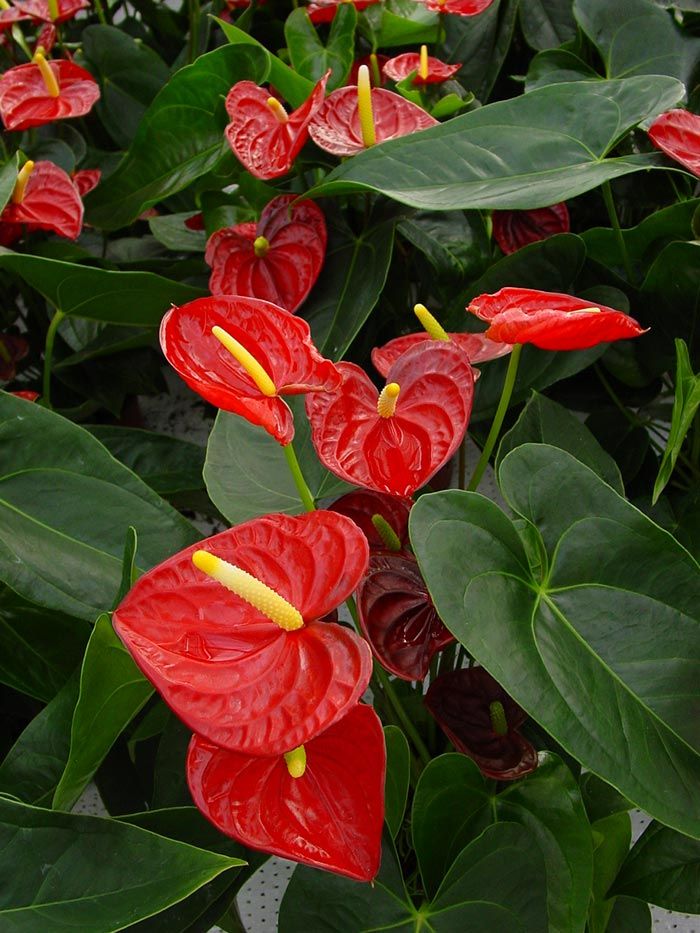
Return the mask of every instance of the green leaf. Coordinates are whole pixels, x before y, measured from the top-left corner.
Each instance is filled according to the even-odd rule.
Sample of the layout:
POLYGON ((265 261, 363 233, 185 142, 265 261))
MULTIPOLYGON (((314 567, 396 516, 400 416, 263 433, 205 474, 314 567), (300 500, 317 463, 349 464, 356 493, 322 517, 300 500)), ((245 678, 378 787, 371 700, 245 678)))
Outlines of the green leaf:
POLYGON ((104 357, 109 357, 121 352, 153 345, 155 336, 152 328, 128 327, 104 323, 74 316, 70 316, 62 322, 60 330, 61 339, 76 351, 56 361, 53 367, 53 372, 104 357), (84 341, 77 342, 71 339, 79 329, 84 336, 84 341))
POLYGON ((185 225, 185 221, 194 215, 192 211, 158 216, 149 219, 149 226, 154 236, 169 249, 176 251, 204 252, 206 245, 206 233, 202 230, 191 230, 185 225))
POLYGON ((576 22, 572 13, 571 0, 521 0, 519 8, 520 24, 527 43, 534 49, 538 51, 552 49, 576 37, 576 22))
MULTIPOLYGON (((271 512, 300 514, 305 510, 290 472, 281 446, 264 429, 230 413, 220 411, 210 434, 204 470, 204 478, 211 501, 233 526, 271 512)), ((303 396, 287 399, 295 415, 296 429, 294 446, 304 477, 315 499, 338 496, 349 490, 349 486, 331 474, 320 464, 311 444, 309 426, 305 415, 303 396)))
POLYGON ((538 53, 530 63, 525 81, 525 90, 528 92, 547 85, 592 79, 598 81, 599 77, 593 68, 572 52, 562 49, 551 49, 538 53))
POLYGON ((17 179, 18 169, 19 157, 18 154, 15 158, 11 158, 3 164, 0 170, 0 211, 2 211, 10 199, 17 179))
POLYGON ((80 691, 73 715, 71 731, 70 754, 54 795, 52 805, 53 809, 70 810, 92 778, 116 740, 153 693, 153 687, 143 676, 113 630, 108 615, 102 615, 98 619, 87 647, 80 677, 80 691))
POLYGON ((630 852, 614 884, 613 892, 646 901, 666 909, 695 914, 700 913, 700 843, 667 827, 652 822, 647 828, 630 852))
POLYGON ((592 470, 620 494, 624 496, 624 489, 619 470, 614 460, 605 452, 596 439, 580 420, 566 408, 533 391, 531 397, 512 429, 505 434, 499 446, 497 461, 498 466, 510 451, 525 443, 544 443, 565 450, 592 470))
POLYGON ((181 900, 224 872, 241 864, 239 859, 203 850, 115 820, 53 812, 0 798, 0 867, 7 882, 0 891, 0 924, 7 933, 35 933, 39 930, 95 931, 97 922, 100 930, 118 930, 151 916, 181 900))
POLYGON ((112 611, 116 608, 131 588, 138 577, 138 573, 135 562, 138 544, 138 540, 136 531, 131 525, 127 529, 122 561, 122 573, 119 588, 112 607, 112 611))
POLYGON ((655 504, 672 475, 674 468, 687 434, 691 428, 697 411, 700 406, 700 374, 694 374, 691 365, 687 346, 683 340, 677 339, 675 342, 677 358, 675 394, 670 431, 653 491, 652 504, 655 504))
POLYGON ((697 614, 700 603, 698 564, 667 532, 663 531, 569 454, 549 446, 526 444, 509 453, 498 471, 502 493, 516 514, 538 531, 549 565, 541 575, 533 576, 515 526, 493 502, 475 494, 453 491, 422 496, 411 511, 412 544, 441 620, 520 705, 585 767, 593 771, 650 814, 689 835, 700 836, 700 810, 693 789, 700 777, 699 691, 700 657, 697 614))
POLYGON ((155 98, 142 118, 132 145, 115 172, 86 198, 87 220, 96 227, 107 230, 116 230, 131 223, 148 207, 181 190, 214 167, 226 150, 227 145, 222 132, 226 122, 223 100, 233 84, 244 79, 262 81, 267 77, 268 65, 265 55, 257 49, 225 46, 198 58, 194 63, 177 71, 155 98))
POLYGON ((658 255, 649 269, 641 288, 642 299, 648 306, 641 321, 653 327, 653 340, 645 342, 642 357, 649 371, 660 374, 671 368, 675 361, 675 339, 683 339, 688 345, 691 359, 695 359, 700 347, 700 242, 671 242, 658 255))
POLYGON ((325 45, 320 39, 306 9, 298 8, 289 15, 284 26, 284 33, 293 67, 297 73, 315 83, 331 68, 332 72, 327 85, 327 90, 331 91, 344 86, 354 60, 355 32, 357 21, 357 13, 353 4, 349 3, 339 7, 332 21, 327 41, 325 45))
POLYGON ((207 294, 202 290, 146 272, 110 271, 19 253, 0 247, 0 267, 15 273, 65 314, 116 324, 149 327, 157 326, 166 310, 173 304, 182 304, 207 294))
POLYGON ((83 429, 52 412, 2 393, 0 399, 0 578, 21 595, 39 605, 90 621, 111 605, 121 579, 123 547, 127 528, 132 525, 138 530, 140 546, 140 569, 147 569, 199 538, 193 527, 126 468, 113 459, 97 440, 83 429))
POLYGON ((631 839, 631 824, 629 816, 626 812, 618 812, 595 822, 591 828, 595 844, 594 853, 594 875, 588 928, 591 933, 602 933, 606 930, 614 905, 614 900, 606 896, 629 850, 631 839))
POLYGON ((649 905, 641 901, 625 897, 616 897, 608 922, 606 933, 652 933, 652 917, 649 905))
POLYGON ((622 811, 628 811, 634 806, 614 788, 592 773, 588 772, 581 776, 580 783, 580 789, 589 819, 592 822, 622 811))
POLYGON ((439 41, 438 16, 421 4, 417 5, 409 0, 387 0, 376 7, 372 6, 365 11, 365 18, 374 24, 377 18, 378 22, 375 32, 375 46, 382 48, 390 48, 417 43, 433 43, 439 41))
POLYGON ((369 190, 380 193, 407 205, 432 210, 452 210, 460 208, 528 209, 547 205, 579 195, 610 179, 664 164, 656 155, 605 156, 635 125, 679 104, 684 90, 677 80, 662 76, 643 76, 624 80, 559 84, 544 87, 515 99, 497 102, 453 119, 437 127, 374 146, 337 167, 308 194, 315 197, 369 190))
POLYGON ((424 211, 398 223, 398 232, 414 246, 421 251, 441 279, 448 277, 452 279, 473 278, 481 274, 490 260, 490 243, 482 216, 477 212, 432 212, 424 211))
POLYGON ((410 751, 408 743, 401 729, 392 725, 384 727, 387 758, 385 800, 385 821, 393 838, 395 838, 403 822, 410 780, 410 751))
POLYGON ((517 17, 518 2, 514 0, 495 0, 478 16, 444 16, 445 41, 444 46, 449 62, 463 64, 457 76, 461 84, 470 90, 482 101, 486 101, 490 95, 511 45, 517 17))

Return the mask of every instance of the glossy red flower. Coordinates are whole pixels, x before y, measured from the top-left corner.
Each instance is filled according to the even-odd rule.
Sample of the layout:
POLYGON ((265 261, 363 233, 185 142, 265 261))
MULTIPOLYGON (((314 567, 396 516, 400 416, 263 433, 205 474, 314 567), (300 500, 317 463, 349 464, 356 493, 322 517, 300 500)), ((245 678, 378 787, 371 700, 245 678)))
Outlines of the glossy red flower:
POLYGON ((358 76, 360 67, 364 65, 368 68, 372 86, 378 87, 383 84, 382 70, 385 63, 389 60, 389 56, 379 53, 374 53, 375 63, 372 63, 372 54, 364 56, 354 61, 347 79, 347 85, 357 85, 358 76))
POLYGON ((40 393, 30 390, 19 390, 10 393, 11 395, 29 402, 34 402, 40 397, 40 393))
POLYGON ((324 215, 316 203, 310 200, 298 201, 295 194, 274 197, 263 210, 258 223, 245 223, 219 230, 210 237, 206 248, 205 259, 212 269, 209 285, 212 294, 251 296, 269 301, 293 313, 302 304, 318 277, 324 262, 327 238, 324 215))
POLYGON ((252 423, 261 425, 281 444, 288 444, 295 435, 292 412, 280 396, 337 390, 343 376, 332 362, 321 357, 311 341, 309 326, 305 321, 274 305, 258 299, 232 296, 220 296, 199 299, 169 311, 162 320, 160 331, 161 346, 169 362, 191 388, 215 406, 242 416, 252 423), (255 379, 212 332, 213 327, 219 328, 240 344, 245 352, 253 357, 266 380, 257 374, 255 379))
POLYGON ((493 0, 417 0, 426 6, 429 10, 439 13, 446 13, 463 16, 475 16, 480 14, 486 10, 493 2, 493 0))
POLYGON ((311 426, 313 444, 322 463, 333 473, 353 484, 407 498, 427 482, 454 453, 464 436, 471 412, 474 384, 472 368, 463 353, 456 347, 435 341, 433 346, 417 348, 402 356, 389 372, 387 385, 380 395, 364 371, 350 363, 337 364, 343 375, 343 385, 334 393, 319 393, 306 399, 306 407, 311 426))
POLYGON ((432 683, 425 697, 425 704, 456 749, 473 759, 485 776, 500 780, 515 780, 535 770, 538 764, 537 751, 517 730, 527 718, 525 713, 484 668, 476 667, 458 670, 441 675, 432 683))
POLYGON ((361 12, 371 5, 381 0, 314 0, 306 7, 310 20, 315 24, 331 22, 334 18, 340 4, 346 2, 352 2, 358 12, 361 12))
POLYGON ((431 660, 435 653, 455 640, 439 618, 415 559, 408 554, 384 553, 371 556, 368 570, 356 593, 357 608, 363 633, 369 642, 374 654, 383 666, 398 677, 407 681, 422 680, 428 674, 431 660))
POLYGON ((384 812, 384 788, 386 756, 381 723, 371 706, 357 705, 340 720, 305 745, 305 771, 298 777, 292 777, 284 756, 252 757, 219 748, 196 735, 192 738, 187 759, 188 783, 196 805, 218 829, 249 847, 259 849, 315 867, 327 869, 361 881, 370 881, 379 870, 384 812))
POLYGON ((466 309, 491 324, 485 333, 489 338, 515 344, 531 343, 544 350, 570 350, 585 349, 601 343, 639 336, 646 332, 633 318, 621 312, 602 305, 595 306, 589 301, 564 294, 528 289, 506 287, 493 294, 480 295, 471 301, 466 309))
POLYGON ((85 169, 74 172, 72 176, 72 181, 81 197, 84 197, 98 185, 101 177, 101 169, 85 169))
POLYGON ((15 378, 16 374, 16 364, 22 359, 26 357, 29 351, 29 345, 26 339, 18 335, 4 334, 0 334, 0 380, 8 382, 15 378))
POLYGON ((405 53, 390 59, 383 66, 382 71, 385 77, 395 82, 399 82, 405 79, 414 72, 413 84, 422 85, 442 83, 454 76, 462 67, 461 63, 453 64, 445 63, 435 57, 427 55, 427 47, 423 45, 421 53, 405 53))
POLYGON ((47 0, 15 0, 15 5, 33 19, 45 22, 58 24, 73 18, 79 12, 90 7, 90 0, 54 0, 54 11, 52 11, 52 4, 47 0))
POLYGON ((218 745, 252 755, 278 755, 302 745, 340 719, 362 696, 371 675, 371 653, 365 641, 346 627, 319 620, 346 599, 357 586, 368 565, 368 546, 363 533, 348 519, 336 513, 317 511, 296 517, 274 514, 242 524, 182 551, 140 578, 115 612, 113 625, 138 665, 178 716, 194 731, 218 745), (232 590, 231 578, 242 571, 265 583, 261 610, 232 590), (283 618, 274 607, 280 596, 285 601, 283 618), (297 629, 284 630, 290 614, 297 629))
POLYGON ((18 234, 21 224, 26 224, 28 229, 47 229, 70 239, 77 239, 82 228, 83 204, 78 192, 67 173, 51 162, 39 161, 35 163, 27 162, 21 171, 11 199, 0 215, 0 237, 6 225, 11 233, 18 234))
POLYGON ((242 81, 233 86, 226 99, 226 109, 231 120, 226 129, 226 138, 233 152, 245 168, 256 177, 262 179, 272 179, 287 173, 307 139, 309 123, 322 104, 330 70, 317 83, 308 99, 296 110, 288 114, 276 98, 271 96, 270 92, 249 81, 242 81))
POLYGON ((47 61, 41 53, 36 53, 33 62, 8 69, 0 78, 0 114, 7 131, 18 131, 52 122, 56 120, 82 116, 88 113, 100 95, 99 85, 89 72, 70 61, 64 60, 47 61))
POLYGON ((10 6, 7 8, 0 9, 0 33, 10 28, 17 22, 29 20, 30 18, 28 14, 24 12, 16 6, 10 6))
POLYGON ((494 211, 492 215, 493 237, 504 254, 510 254, 527 245, 570 230, 570 223, 568 210, 564 201, 549 207, 530 210, 510 211, 494 211))
POLYGON ((653 122, 648 132, 653 145, 680 163, 691 172, 700 177, 700 116, 685 110, 676 109, 662 114, 653 122))
POLYGON ((406 499, 368 489, 359 489, 350 492, 337 499, 329 508, 342 514, 353 520, 366 536, 371 551, 376 550, 384 551, 388 548, 399 551, 408 545, 408 520, 412 504, 406 499), (396 537, 392 545, 385 540, 392 535, 396 537), (375 524, 376 516, 382 520, 375 524), (388 526, 388 533, 382 522, 388 526))

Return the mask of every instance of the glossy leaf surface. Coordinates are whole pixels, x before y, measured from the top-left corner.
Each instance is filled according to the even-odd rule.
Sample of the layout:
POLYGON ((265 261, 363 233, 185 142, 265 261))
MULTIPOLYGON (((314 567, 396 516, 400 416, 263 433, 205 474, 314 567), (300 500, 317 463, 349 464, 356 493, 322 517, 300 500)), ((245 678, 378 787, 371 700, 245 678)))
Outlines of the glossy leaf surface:
POLYGON ((306 768, 302 777, 291 777, 283 756, 254 757, 222 749, 195 734, 190 745, 187 762, 188 781, 195 803, 220 830, 248 846, 364 881, 374 878, 379 868, 384 810, 384 786, 386 759, 383 732, 379 718, 371 707, 357 704, 340 720, 306 743, 306 768))
POLYGON ((688 712, 697 705, 699 572, 695 561, 673 538, 630 505, 586 467, 564 452, 548 446, 526 444, 511 452, 503 461, 499 472, 502 493, 519 516, 537 528, 548 563, 546 576, 533 575, 516 528, 496 505, 477 495, 450 491, 422 498, 412 511, 410 524, 413 546, 442 620, 519 704, 583 764, 651 814, 686 833, 700 837, 700 808, 689 790, 700 776, 698 718, 688 712), (609 721, 619 722, 629 741, 610 744, 609 721), (653 575, 641 569, 654 566, 653 575))
MULTIPOLYGON (((492 340, 478 333, 450 333, 449 337, 452 344, 462 350, 471 363, 475 365, 484 362, 506 355, 511 352, 511 345, 492 340)), ((381 347, 373 348, 371 355, 372 363, 379 373, 386 378, 388 371, 399 359, 403 354, 418 346, 425 348, 433 343, 430 335, 423 331, 418 333, 397 337, 381 347)), ((478 378, 479 373, 475 370, 474 377, 478 378)))
POLYGON ((49 230, 70 239, 76 239, 81 232, 83 217, 83 203, 77 190, 70 178, 61 168, 51 162, 44 160, 36 162, 27 184, 21 203, 9 202, 0 215, 0 224, 28 224, 30 229, 49 230))
POLYGON ((384 728, 387 761, 385 791, 385 821, 391 835, 395 838, 403 822, 410 783, 411 755, 408 742, 403 733, 397 726, 389 725, 384 728))
POLYGON ((364 572, 368 558, 366 539, 353 523, 336 513, 319 511, 296 517, 274 515, 242 524, 177 554, 138 581, 114 614, 115 628, 140 667, 178 716, 195 732, 220 746, 255 755, 277 755, 299 746, 342 717, 364 692, 371 672, 370 648, 348 628, 318 621, 352 593, 364 572), (277 592, 300 611, 305 626, 289 633, 192 564, 192 554, 200 547, 247 571, 277 592))
POLYGON ((538 50, 553 49, 576 37, 576 22, 574 18, 569 0, 521 0, 519 8, 520 23, 525 39, 532 48, 538 50))
POLYGON ((649 130, 649 137, 656 148, 661 150, 673 159, 679 162, 691 172, 700 177, 700 116, 684 110, 675 109, 667 112, 658 117, 652 124, 649 130))
POLYGON ((349 2, 333 10, 332 22, 326 44, 321 41, 313 25, 314 19, 314 12, 307 7, 295 10, 287 17, 284 27, 285 38, 293 67, 301 75, 313 81, 319 80, 330 68, 331 74, 328 79, 328 90, 332 91, 348 83, 347 79, 353 62, 357 16, 355 3, 349 2))
POLYGON ((492 216, 493 228, 493 237, 504 254, 510 254, 532 242, 536 242, 550 236, 568 232, 570 228, 569 214, 565 203, 559 203, 551 206, 528 211, 495 211, 492 216))
POLYGON ((669 828, 652 822, 637 841, 626 859, 614 884, 613 893, 638 898, 669 910, 695 914, 700 913, 700 843, 669 828))
POLYGON ((32 63, 17 66, 4 72, 0 78, 0 115, 7 131, 18 131, 52 122, 58 119, 75 118, 87 114, 100 96, 99 86, 90 73, 73 62, 66 60, 54 60, 47 63, 59 87, 59 95, 54 97, 50 95, 38 66, 32 63))

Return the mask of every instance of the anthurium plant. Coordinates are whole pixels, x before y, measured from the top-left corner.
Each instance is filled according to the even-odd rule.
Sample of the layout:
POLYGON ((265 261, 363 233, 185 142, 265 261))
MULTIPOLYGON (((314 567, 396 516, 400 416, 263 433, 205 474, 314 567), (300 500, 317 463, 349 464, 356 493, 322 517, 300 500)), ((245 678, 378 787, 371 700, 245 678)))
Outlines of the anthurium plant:
POLYGON ((693 2, 650 0, 210 0, 0 0, 0 116, 4 129, 0 169, 0 457, 0 929, 15 933, 244 930, 236 895, 269 856, 296 863, 276 920, 281 933, 361 933, 375 930, 602 933, 651 932, 651 905, 700 915, 700 14, 693 2), (166 394, 166 385, 197 414, 208 442, 150 431, 141 398, 166 394), (94 816, 75 808, 87 790, 102 802, 94 816), (632 842, 635 808, 650 817, 648 828, 632 842))

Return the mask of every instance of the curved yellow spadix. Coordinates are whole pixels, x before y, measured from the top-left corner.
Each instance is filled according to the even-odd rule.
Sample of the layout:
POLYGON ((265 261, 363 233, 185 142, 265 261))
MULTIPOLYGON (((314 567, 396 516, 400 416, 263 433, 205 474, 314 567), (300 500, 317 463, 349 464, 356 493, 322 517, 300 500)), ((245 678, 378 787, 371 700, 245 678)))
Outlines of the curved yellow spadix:
POLYGON ((292 778, 299 778, 304 775, 306 767, 306 753, 303 745, 283 754, 287 767, 289 773, 292 778))
POLYGON ((289 117, 285 109, 278 99, 273 97, 269 97, 266 102, 268 106, 278 120, 280 124, 284 125, 289 122, 289 117))
POLYGON ((361 65, 358 70, 357 86, 358 106, 358 112, 363 145, 368 148, 376 143, 376 136, 373 115, 371 93, 371 84, 369 75, 369 71, 366 65, 361 65))
POLYGON ((238 341, 222 328, 216 325, 212 329, 212 334, 241 365, 252 379, 263 395, 270 397, 277 395, 276 387, 270 376, 250 352, 238 341))
POLYGON ((450 337, 434 316, 428 310, 424 305, 419 303, 414 306, 414 313, 425 330, 432 339, 443 341, 449 341, 450 337))
POLYGON ((420 52, 419 75, 424 81, 428 76, 428 54, 427 45, 421 45, 420 52))
POLYGON ((23 166, 19 172, 15 183, 11 197, 12 203, 19 204, 23 202, 28 182, 35 165, 34 161, 28 160, 23 166))

